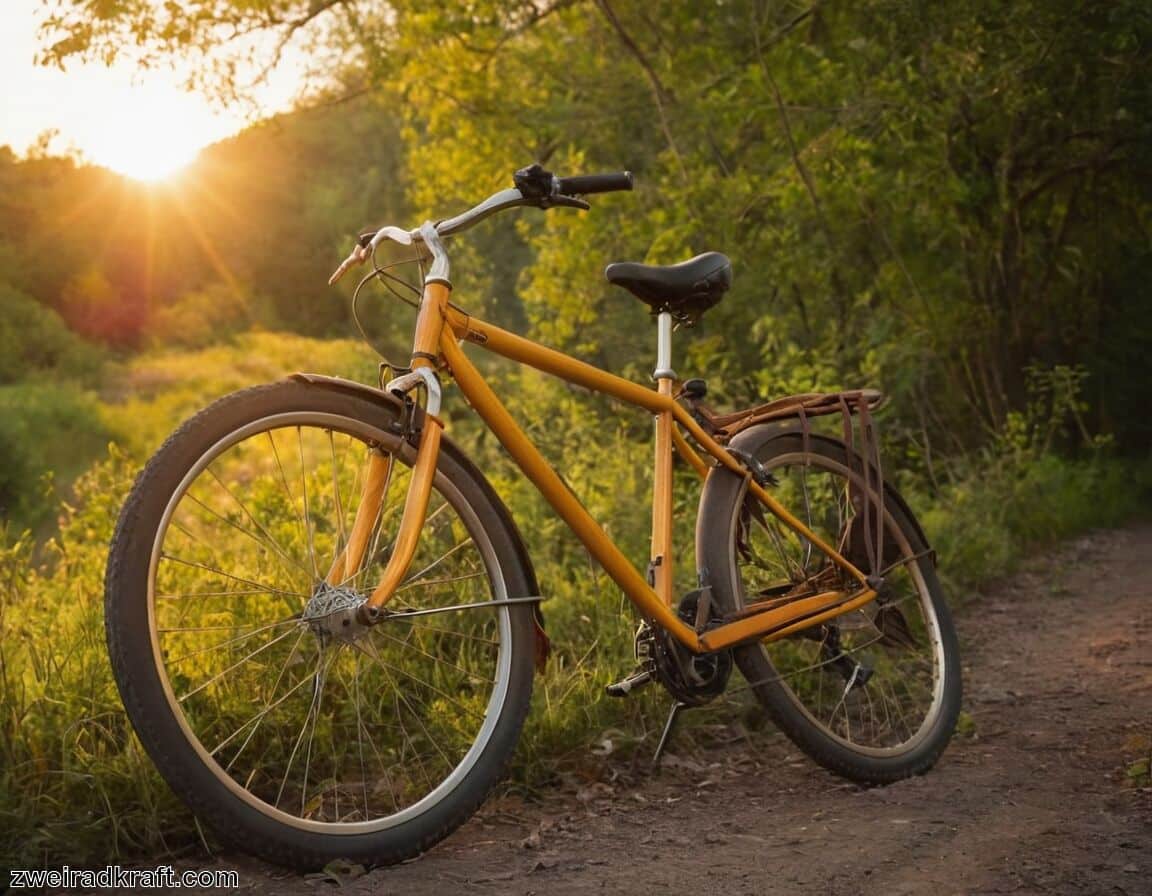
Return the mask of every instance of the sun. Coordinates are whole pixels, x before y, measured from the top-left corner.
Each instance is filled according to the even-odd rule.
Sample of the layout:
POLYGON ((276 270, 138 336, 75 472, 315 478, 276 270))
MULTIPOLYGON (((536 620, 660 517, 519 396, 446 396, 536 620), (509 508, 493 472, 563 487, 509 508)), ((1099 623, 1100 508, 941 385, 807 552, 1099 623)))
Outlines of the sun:
POLYGON ((93 162, 140 181, 155 182, 170 178, 194 160, 200 149, 234 131, 235 124, 221 119, 204 99, 168 83, 158 81, 154 83, 126 84, 106 98, 94 116, 79 149, 93 162))
POLYGON ((146 182, 155 182, 168 179, 177 174, 194 159, 199 147, 190 147, 179 139, 179 135, 174 135, 158 132, 144 135, 107 149, 96 161, 100 164, 130 178, 146 182))
POLYGON ((190 148, 170 136, 162 134, 152 134, 108 149, 95 159, 97 163, 127 177, 144 182, 157 182, 169 179, 176 175, 194 159, 198 148, 190 148))

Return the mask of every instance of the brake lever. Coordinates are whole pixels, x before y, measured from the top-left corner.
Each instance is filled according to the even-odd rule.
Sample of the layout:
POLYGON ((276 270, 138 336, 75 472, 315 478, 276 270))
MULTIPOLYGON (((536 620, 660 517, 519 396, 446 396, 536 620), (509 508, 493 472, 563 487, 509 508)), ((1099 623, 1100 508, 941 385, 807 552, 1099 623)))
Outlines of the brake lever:
POLYGON ((358 236, 356 245, 350 255, 341 264, 329 279, 328 284, 333 285, 353 266, 363 263, 380 243, 387 239, 402 245, 409 246, 413 244, 413 235, 409 232, 397 227, 389 225, 372 232, 363 233, 358 236))
POLYGON ((340 265, 333 273, 328 280, 328 285, 333 285, 344 276, 347 271, 354 266, 362 263, 371 253, 370 249, 357 243, 352 252, 340 265))
POLYGON ((575 208, 582 210, 589 210, 591 206, 587 201, 570 196, 560 194, 556 194, 547 199, 547 207, 554 207, 558 206, 575 208))

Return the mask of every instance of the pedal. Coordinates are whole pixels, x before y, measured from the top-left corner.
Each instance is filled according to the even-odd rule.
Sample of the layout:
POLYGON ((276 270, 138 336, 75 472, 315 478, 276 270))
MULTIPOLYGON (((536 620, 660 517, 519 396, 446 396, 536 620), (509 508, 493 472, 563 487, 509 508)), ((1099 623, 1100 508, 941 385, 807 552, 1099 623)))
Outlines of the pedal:
POLYGON ((616 698, 627 697, 631 692, 648 684, 653 678, 652 670, 641 669, 621 681, 607 685, 605 690, 608 696, 616 698))

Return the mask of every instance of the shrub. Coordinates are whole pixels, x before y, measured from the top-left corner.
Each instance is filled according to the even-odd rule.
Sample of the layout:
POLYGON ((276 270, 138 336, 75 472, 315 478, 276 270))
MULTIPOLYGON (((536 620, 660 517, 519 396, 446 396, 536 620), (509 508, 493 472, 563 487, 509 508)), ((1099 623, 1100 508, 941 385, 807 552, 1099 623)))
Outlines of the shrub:
POLYGON ((33 527, 47 522, 56 511, 61 492, 54 491, 54 483, 67 483, 105 450, 110 435, 95 397, 68 385, 48 383, 34 384, 0 386, 0 518, 33 527))
POLYGON ((248 328, 253 320, 255 299, 247 290, 223 283, 214 283, 208 287, 187 294, 174 304, 159 310, 153 316, 150 328, 151 339, 156 345, 198 348, 219 343, 228 336, 248 328))
POLYGON ((79 378, 91 378, 98 372, 101 362, 101 352, 71 332, 57 313, 8 285, 0 282, 0 384, 14 383, 44 372, 79 378))

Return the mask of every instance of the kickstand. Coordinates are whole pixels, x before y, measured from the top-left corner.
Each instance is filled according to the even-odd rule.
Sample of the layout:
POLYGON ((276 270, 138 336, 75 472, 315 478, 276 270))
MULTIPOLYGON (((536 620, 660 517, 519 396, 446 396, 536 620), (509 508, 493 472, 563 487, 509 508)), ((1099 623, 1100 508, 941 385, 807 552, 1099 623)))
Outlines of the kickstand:
POLYGON ((681 711, 689 707, 689 704, 679 701, 675 701, 672 706, 656 749, 652 761, 653 768, 658 768, 662 754, 673 732, 676 722, 681 711))

